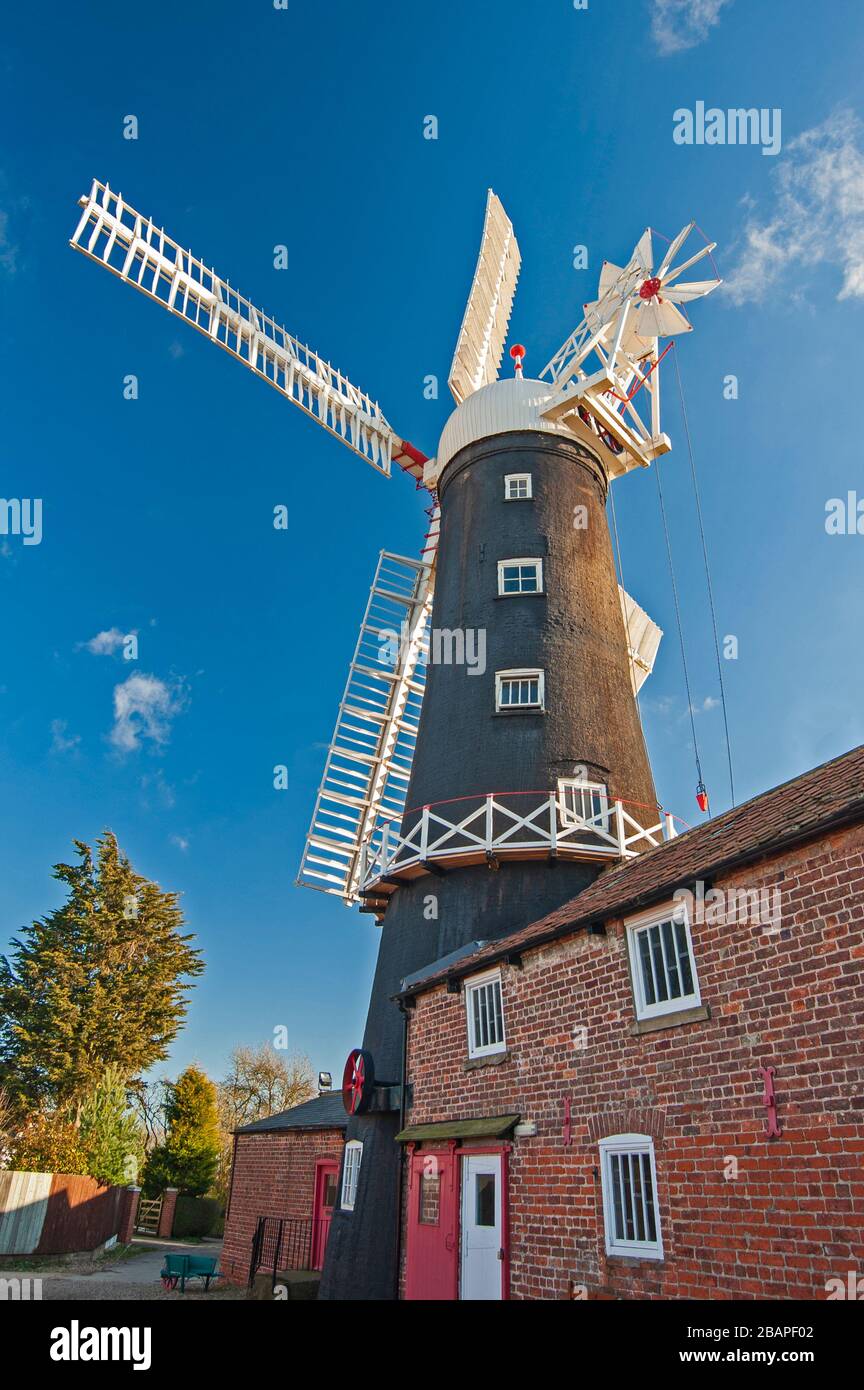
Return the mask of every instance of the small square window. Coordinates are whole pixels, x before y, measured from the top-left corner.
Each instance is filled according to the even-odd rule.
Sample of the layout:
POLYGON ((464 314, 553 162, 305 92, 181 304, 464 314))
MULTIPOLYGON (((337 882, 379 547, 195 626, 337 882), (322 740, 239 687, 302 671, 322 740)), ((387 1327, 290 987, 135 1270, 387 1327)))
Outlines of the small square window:
POLYGON ((496 971, 468 982, 465 987, 469 1057, 474 1058, 506 1051, 503 1015, 503 1009, 500 973, 496 971))
POLYGON ((341 1202, 341 1210, 353 1211, 355 1205, 363 1145, 360 1141, 351 1140, 345 1146, 342 1181, 341 1202))
POLYGON ((498 561, 498 595, 541 593, 543 588, 543 568, 541 559, 527 558, 518 558, 498 561))
POLYGON ((682 901, 668 907, 642 914, 625 922, 637 1020, 646 1019, 700 1006, 701 1000, 686 908, 682 901))
POLYGON ((505 475, 505 500, 509 501, 524 500, 531 500, 533 495, 532 488, 532 474, 505 475))
POLYGON ((629 1134, 610 1137, 600 1142, 601 1168, 606 1252, 610 1255, 663 1259, 663 1251, 657 1198, 653 1140, 647 1136, 629 1134))
POLYGON ((544 708, 544 672, 539 670, 516 670, 496 672, 496 711, 505 712, 518 709, 535 710, 544 708))

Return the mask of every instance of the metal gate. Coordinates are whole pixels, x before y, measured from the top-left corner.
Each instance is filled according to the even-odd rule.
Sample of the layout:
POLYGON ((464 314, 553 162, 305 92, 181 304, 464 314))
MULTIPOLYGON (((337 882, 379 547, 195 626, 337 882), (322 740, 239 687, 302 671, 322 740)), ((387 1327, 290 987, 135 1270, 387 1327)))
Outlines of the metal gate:
POLYGON ((262 1271, 269 1273, 274 1284, 278 1272, 284 1270, 308 1270, 312 1268, 312 1256, 315 1222, 311 1220, 283 1219, 259 1216, 253 1240, 248 1283, 251 1289, 256 1273, 262 1271))

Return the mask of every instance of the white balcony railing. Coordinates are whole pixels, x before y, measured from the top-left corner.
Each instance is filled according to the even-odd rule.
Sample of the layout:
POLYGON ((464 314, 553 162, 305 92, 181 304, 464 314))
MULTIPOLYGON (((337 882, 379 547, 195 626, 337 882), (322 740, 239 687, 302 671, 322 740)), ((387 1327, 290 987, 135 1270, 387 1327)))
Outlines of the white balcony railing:
POLYGON ((672 814, 655 810, 661 819, 646 827, 632 816, 621 799, 612 800, 592 818, 580 818, 553 793, 539 798, 530 806, 534 793, 492 793, 482 797, 473 797, 428 805, 404 817, 401 831, 394 821, 379 827, 361 849, 359 890, 370 890, 383 879, 414 876, 428 864, 547 856, 577 859, 629 858, 676 836, 672 814), (519 802, 512 807, 506 804, 507 797, 519 802))

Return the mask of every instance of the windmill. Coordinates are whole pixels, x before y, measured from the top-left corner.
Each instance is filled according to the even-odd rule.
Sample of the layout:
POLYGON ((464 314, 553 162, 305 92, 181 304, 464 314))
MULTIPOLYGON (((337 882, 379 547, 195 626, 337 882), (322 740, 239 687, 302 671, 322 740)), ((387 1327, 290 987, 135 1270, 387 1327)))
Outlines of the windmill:
MULTIPOLYGON (((69 244, 206 335, 389 479, 394 464, 429 493, 429 525, 418 560, 382 551, 374 576, 313 815, 297 883, 357 902, 363 847, 403 813, 423 697, 440 523, 436 487, 441 468, 390 427, 380 405, 310 347, 295 337, 105 184, 95 181, 79 202, 83 212, 69 244), (396 661, 382 660, 382 634, 400 634, 396 661)), ((537 419, 583 436, 588 430, 611 478, 648 463, 671 447, 660 426, 660 339, 692 329, 679 307, 712 291, 721 281, 681 282, 678 277, 715 249, 709 243, 681 263, 678 259, 695 225, 692 221, 676 236, 655 268, 651 231, 646 229, 625 267, 603 262, 597 300, 584 306, 584 318, 539 375, 549 385, 537 419)), ((512 224, 495 193, 489 191, 478 259, 448 379, 457 407, 498 379, 522 259, 512 224)), ((634 692, 650 673, 661 632, 622 589, 621 604, 626 626, 634 692)), ((524 348, 513 348, 517 377, 521 379, 524 348)))
POLYGON ((383 926, 362 1048, 349 1056, 349 1082, 362 1058, 363 1105, 349 1085, 347 1138, 353 1144, 351 1209, 334 1211, 320 1297, 391 1298, 395 1286, 400 1170, 395 1142, 404 1108, 402 1019, 393 1002, 406 979, 464 955, 477 941, 503 938, 575 897, 606 867, 660 843, 673 829, 658 807, 635 696, 652 669, 661 631, 618 582, 605 508, 611 482, 669 451, 660 416, 661 341, 691 329, 681 307, 711 292, 720 280, 681 281, 714 247, 684 250, 695 225, 687 224, 658 259, 647 231, 624 266, 603 264, 597 299, 536 379, 524 377, 524 347, 513 345, 514 377, 498 378, 521 261, 513 227, 496 195, 489 191, 479 255, 448 378, 456 408, 444 426, 435 458, 427 457, 391 428, 378 403, 102 183, 93 183, 70 244, 207 335, 388 478, 395 465, 428 493, 429 528, 417 558, 382 551, 374 576, 297 880, 375 915, 383 926), (468 661, 468 637, 484 646, 468 661))

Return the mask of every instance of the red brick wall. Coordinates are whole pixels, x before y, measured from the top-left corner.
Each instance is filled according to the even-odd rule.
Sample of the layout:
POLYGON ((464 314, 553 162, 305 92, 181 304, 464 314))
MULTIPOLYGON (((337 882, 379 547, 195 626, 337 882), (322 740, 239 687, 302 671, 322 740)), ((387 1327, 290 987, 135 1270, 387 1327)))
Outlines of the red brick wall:
POLYGON ((856 828, 716 880, 714 887, 780 888, 782 911, 779 935, 750 925, 693 923, 692 936, 703 1005, 709 1005, 711 1018, 637 1036, 622 923, 609 922, 606 937, 581 934, 525 955, 522 968, 502 967, 508 1061, 468 1070, 464 998, 441 987, 419 999, 411 1017, 409 1073, 415 1089, 410 1123, 516 1112, 537 1123, 537 1137, 514 1139, 510 1168, 511 1296, 524 1299, 587 1297, 824 1299, 826 1279, 864 1272, 864 995, 864 830, 856 828), (664 1260, 633 1260, 605 1255, 598 1138, 623 1131, 654 1134, 664 1260), (774 1064, 782 1138, 766 1141, 761 1062, 774 1064), (571 1100, 573 1143, 564 1147, 564 1098, 571 1100), (587 1048, 574 1047, 573 1029, 588 1027, 587 1048), (737 1179, 723 1177, 730 1156, 738 1161, 737 1179))
POLYGON ((220 1267, 231 1283, 245 1284, 248 1277, 252 1241, 259 1216, 308 1219, 313 1216, 315 1165, 318 1158, 333 1158, 340 1162, 345 1133, 336 1129, 238 1135, 232 1174, 231 1190, 220 1267))

